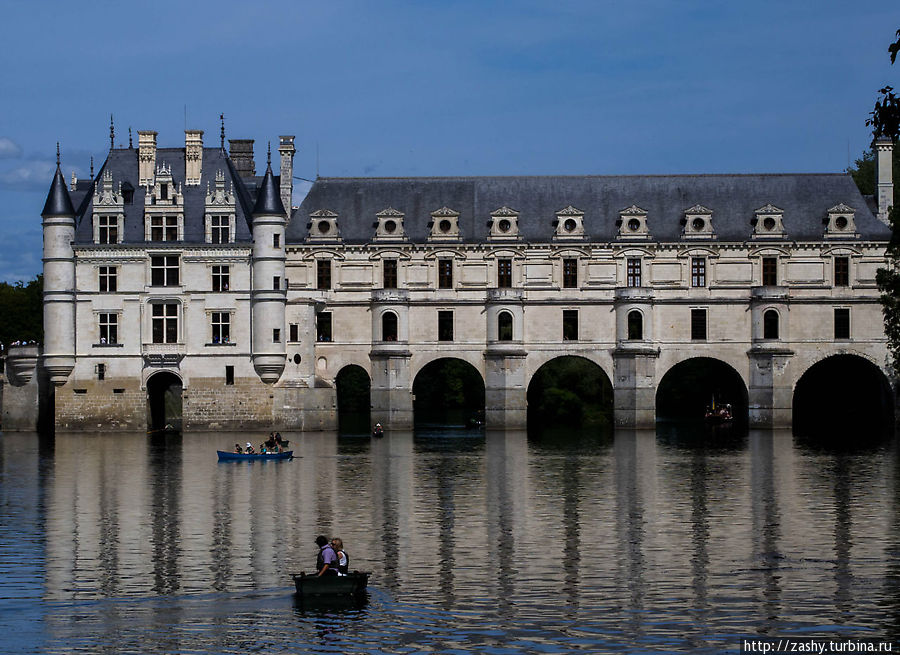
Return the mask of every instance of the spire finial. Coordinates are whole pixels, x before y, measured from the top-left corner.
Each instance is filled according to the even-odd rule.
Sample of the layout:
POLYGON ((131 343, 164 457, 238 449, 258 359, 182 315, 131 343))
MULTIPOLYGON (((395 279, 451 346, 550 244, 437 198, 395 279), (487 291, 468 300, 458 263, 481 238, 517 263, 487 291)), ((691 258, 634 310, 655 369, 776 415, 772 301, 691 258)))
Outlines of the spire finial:
POLYGON ((93 181, 94 175, 94 160, 93 156, 91 156, 90 161, 90 177, 93 181))
POLYGON ((224 113, 221 113, 220 116, 221 127, 220 128, 220 145, 222 150, 225 151, 225 124, 224 113))
POLYGON ((267 147, 267 165, 270 166, 271 164, 271 141, 269 141, 267 147))
POLYGON ((133 147, 132 134, 132 130, 131 126, 128 127, 129 141, 129 149, 132 149, 133 147))
POLYGON ((110 150, 114 149, 114 144, 115 134, 113 114, 111 112, 110 119, 110 150))
POLYGON ((60 145, 58 141, 57 140, 56 147, 56 159, 57 167, 61 166, 60 165, 60 145))

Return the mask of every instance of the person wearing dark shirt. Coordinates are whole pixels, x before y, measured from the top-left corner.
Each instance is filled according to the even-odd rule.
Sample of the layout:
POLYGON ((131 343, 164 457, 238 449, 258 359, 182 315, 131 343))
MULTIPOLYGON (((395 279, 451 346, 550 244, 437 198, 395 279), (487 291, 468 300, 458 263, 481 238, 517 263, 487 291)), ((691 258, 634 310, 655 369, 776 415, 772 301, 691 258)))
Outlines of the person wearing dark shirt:
POLYGON ((319 548, 316 567, 317 571, 317 576, 328 575, 338 575, 338 557, 333 547, 325 536, 321 535, 316 538, 315 542, 319 548))

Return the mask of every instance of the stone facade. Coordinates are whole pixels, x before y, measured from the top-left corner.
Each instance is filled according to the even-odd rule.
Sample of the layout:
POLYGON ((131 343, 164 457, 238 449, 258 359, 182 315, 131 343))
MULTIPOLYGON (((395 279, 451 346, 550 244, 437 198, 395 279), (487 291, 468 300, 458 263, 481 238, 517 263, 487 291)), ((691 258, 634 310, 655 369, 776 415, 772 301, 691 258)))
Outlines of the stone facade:
POLYGON ((815 364, 835 354, 852 354, 887 372, 887 354, 875 279, 891 231, 879 217, 893 200, 890 173, 880 172, 878 198, 863 198, 847 175, 452 178, 320 178, 299 208, 283 208, 290 195, 294 137, 280 136, 279 155, 287 178, 256 176, 251 141, 234 141, 232 153, 202 146, 202 131, 191 130, 183 148, 158 148, 155 132, 139 132, 139 148, 114 149, 94 180, 76 181, 60 192, 58 175, 44 211, 47 345, 43 362, 56 388, 55 419, 59 429, 94 430, 101 425, 126 430, 147 429, 148 383, 160 371, 174 375, 181 383, 183 424, 186 429, 335 429, 336 421, 335 378, 346 365, 361 366, 370 376, 373 421, 406 430, 413 422, 412 382, 427 363, 450 356, 470 363, 485 380, 487 426, 517 428, 525 426, 528 384, 542 365, 565 354, 595 362, 612 381, 616 424, 644 428, 656 421, 656 389, 672 366, 698 356, 726 362, 744 382, 753 426, 790 426, 794 385, 815 364))

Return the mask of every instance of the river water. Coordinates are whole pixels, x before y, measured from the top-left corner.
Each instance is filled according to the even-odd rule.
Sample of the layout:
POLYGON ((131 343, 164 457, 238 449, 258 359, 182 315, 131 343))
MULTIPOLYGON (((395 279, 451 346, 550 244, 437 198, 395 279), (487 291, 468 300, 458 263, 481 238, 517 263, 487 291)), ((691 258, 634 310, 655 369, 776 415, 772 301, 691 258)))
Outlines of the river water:
POLYGON ((896 440, 849 436, 837 445, 798 440, 789 433, 707 434, 686 428, 530 440, 522 433, 430 431, 389 435, 379 440, 323 434, 287 434, 296 457, 293 461, 217 463, 214 450, 232 447, 235 436, 203 433, 157 438, 109 433, 43 439, 27 434, 0 435, 0 653, 395 653, 736 652, 741 636, 832 635, 896 640, 900 635, 900 473, 896 440), (353 568, 373 572, 366 601, 344 606, 304 606, 294 598, 290 573, 314 568, 316 534, 342 536, 353 568))

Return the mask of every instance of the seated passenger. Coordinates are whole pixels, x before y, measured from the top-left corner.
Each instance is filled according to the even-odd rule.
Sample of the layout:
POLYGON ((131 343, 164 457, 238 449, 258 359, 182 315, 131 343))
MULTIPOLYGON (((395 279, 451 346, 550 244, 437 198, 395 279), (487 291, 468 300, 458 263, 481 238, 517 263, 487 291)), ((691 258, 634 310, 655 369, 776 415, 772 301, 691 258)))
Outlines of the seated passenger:
POLYGON ((317 576, 330 575, 338 575, 338 558, 334 549, 325 536, 321 535, 316 538, 315 542, 319 548, 316 566, 317 576))
POLYGON ((235 444, 234 451, 234 453, 238 454, 242 454, 243 451, 240 445, 239 444, 235 444))
POLYGON ((334 550, 338 558, 337 568, 338 568, 339 575, 347 575, 349 571, 349 558, 347 554, 343 549, 342 539, 334 537, 331 543, 334 550))
POLYGON ((245 451, 248 454, 254 454, 254 449, 251 443, 247 442, 246 444, 245 451))

